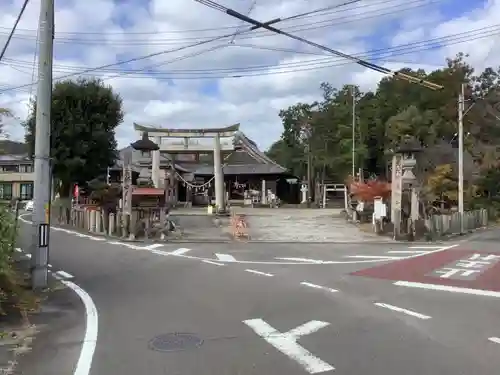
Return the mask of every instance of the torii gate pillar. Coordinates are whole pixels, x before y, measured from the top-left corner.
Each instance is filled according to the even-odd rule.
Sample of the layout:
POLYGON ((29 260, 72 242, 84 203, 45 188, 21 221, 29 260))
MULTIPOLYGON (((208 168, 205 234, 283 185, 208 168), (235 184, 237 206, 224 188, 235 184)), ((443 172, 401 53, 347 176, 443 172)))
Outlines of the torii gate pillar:
MULTIPOLYGON (((145 132, 154 137, 156 143, 160 146, 160 150, 170 151, 165 147, 168 146, 161 143, 161 138, 214 138, 214 144, 213 148, 214 158, 214 181, 215 195, 216 213, 225 213, 226 209, 225 201, 224 180, 221 153, 221 137, 225 138, 234 136, 235 133, 239 131, 239 124, 235 124, 224 128, 188 129, 171 129, 148 127, 134 123, 134 129, 141 134, 145 132)), ((159 184, 159 161, 160 151, 152 153, 152 179, 155 185, 159 184)))
POLYGON ((221 154, 220 135, 217 133, 214 137, 214 171, 215 193, 215 198, 216 212, 221 213, 225 212, 225 200, 224 181, 224 177, 221 158, 221 154))

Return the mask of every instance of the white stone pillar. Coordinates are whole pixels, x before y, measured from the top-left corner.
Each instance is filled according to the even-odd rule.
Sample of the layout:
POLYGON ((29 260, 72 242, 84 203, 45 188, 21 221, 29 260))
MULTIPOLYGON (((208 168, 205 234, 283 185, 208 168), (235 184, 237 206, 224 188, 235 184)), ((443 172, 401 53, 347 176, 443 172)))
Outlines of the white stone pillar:
POLYGON ((419 219, 419 189, 415 187, 414 186, 411 190, 411 218, 413 222, 414 222, 419 219))
MULTIPOLYGON (((152 151, 152 179, 154 186, 154 187, 158 188, 160 184, 159 177, 160 179, 160 150, 155 150, 157 151, 152 151)), ((154 137, 154 141, 159 147, 161 143, 161 137, 156 136, 158 137, 154 137)))
POLYGON ((266 203, 267 205, 267 200, 266 185, 266 181, 264 178, 262 181, 262 190, 261 188, 262 194, 261 199, 261 203, 265 205, 266 203))
POLYGON ((102 220, 101 212, 99 211, 95 211, 95 232, 99 233, 101 232, 102 220))
POLYGON ((91 232, 95 232, 96 230, 96 211, 94 210, 90 210, 89 230, 91 232))
POLYGON ((218 133, 214 138, 214 173, 216 209, 220 212, 225 210, 224 197, 225 199, 224 182, 224 178, 222 166, 221 156, 221 152, 220 137, 218 133))

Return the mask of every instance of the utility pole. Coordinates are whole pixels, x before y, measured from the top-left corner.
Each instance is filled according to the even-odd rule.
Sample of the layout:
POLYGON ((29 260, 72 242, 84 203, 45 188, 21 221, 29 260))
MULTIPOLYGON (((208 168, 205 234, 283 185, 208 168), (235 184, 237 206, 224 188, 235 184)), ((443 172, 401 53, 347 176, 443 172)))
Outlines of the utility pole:
POLYGON ((464 90, 465 92, 465 83, 461 83, 461 87, 458 102, 458 139, 459 143, 458 148, 458 208, 460 219, 460 233, 464 233, 464 178, 463 174, 464 170, 463 164, 464 142, 463 119, 464 115, 465 99, 464 90))
POLYGON ((353 85, 351 86, 352 104, 352 178, 355 179, 356 149, 355 150, 356 142, 355 138, 356 132, 356 105, 355 90, 355 86, 353 85))
POLYGON ((53 45, 54 29, 54 0, 42 0, 40 8, 39 29, 39 55, 38 74, 36 120, 35 139, 34 172, 34 205, 32 219, 33 227, 32 231, 31 262, 32 289, 42 289, 48 286, 49 225, 45 210, 50 202, 51 169, 50 164, 50 136, 51 114, 52 84, 53 45))

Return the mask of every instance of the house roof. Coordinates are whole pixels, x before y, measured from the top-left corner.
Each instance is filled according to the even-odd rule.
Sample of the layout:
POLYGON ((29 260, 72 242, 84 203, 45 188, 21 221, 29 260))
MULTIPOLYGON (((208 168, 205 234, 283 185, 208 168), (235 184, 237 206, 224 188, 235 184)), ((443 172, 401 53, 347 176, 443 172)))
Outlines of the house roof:
POLYGON ((3 154, 5 155, 0 155, 0 164, 3 165, 8 165, 27 164, 32 164, 33 160, 26 154, 3 154))

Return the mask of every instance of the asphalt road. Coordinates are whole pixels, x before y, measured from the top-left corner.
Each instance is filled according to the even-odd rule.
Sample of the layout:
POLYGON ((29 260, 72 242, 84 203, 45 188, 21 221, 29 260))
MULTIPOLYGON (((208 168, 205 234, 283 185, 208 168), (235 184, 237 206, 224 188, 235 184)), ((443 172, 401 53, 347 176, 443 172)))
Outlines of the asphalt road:
MULTIPOLYGON (((500 367, 500 344, 493 339, 500 336, 500 294, 495 295, 496 281, 500 277, 494 257, 476 273, 477 278, 456 276, 444 278, 435 271, 479 254, 483 258, 495 254, 500 232, 489 232, 476 239, 446 250, 452 244, 426 245, 419 249, 403 244, 380 245, 358 244, 299 245, 259 244, 191 244, 154 246, 111 243, 104 239, 93 239, 58 230, 51 234, 51 263, 53 272, 82 288, 90 297, 97 310, 98 334, 94 353, 83 358, 91 367, 80 366, 77 375, 198 374, 300 374, 317 373, 394 375, 451 374, 497 375, 500 367), (413 283, 420 287, 395 285, 398 281, 413 283), (456 289, 452 291, 439 290, 439 286, 456 289)), ((58 313, 47 324, 46 333, 37 338, 33 352, 25 356, 20 368, 25 375, 72 375, 81 355, 85 332, 96 327, 93 320, 86 324, 86 309, 70 289, 58 291, 52 303, 58 313)))

